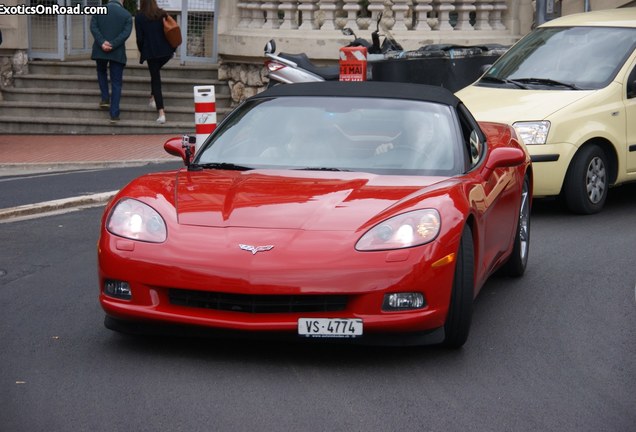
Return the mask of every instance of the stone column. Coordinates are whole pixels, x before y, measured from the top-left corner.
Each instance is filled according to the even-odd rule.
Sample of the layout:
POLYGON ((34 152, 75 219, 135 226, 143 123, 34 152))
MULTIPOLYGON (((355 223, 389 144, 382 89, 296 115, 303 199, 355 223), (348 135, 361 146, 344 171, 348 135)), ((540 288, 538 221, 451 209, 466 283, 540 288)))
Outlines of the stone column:
POLYGON ((239 28, 248 28, 250 24, 251 20, 251 12, 248 8, 249 2, 245 1, 241 1, 237 3, 237 7, 239 10, 239 14, 240 18, 239 22, 237 26, 239 28))
POLYGON ((490 16, 490 23, 491 27, 495 30, 505 30, 506 28, 502 21, 502 13, 507 10, 507 6, 505 0, 494 0, 493 3, 493 10, 490 16))
POLYGON ((460 0, 456 2, 456 9, 458 12, 458 16, 457 23, 454 30, 463 31, 473 31, 474 29, 470 23, 470 13, 476 10, 474 3, 475 0, 460 0))
POLYGON ((414 0, 415 7, 414 9, 416 16, 416 20, 414 30, 419 31, 429 31, 432 29, 428 23, 428 13, 433 10, 431 3, 432 0, 414 0))
POLYGON ((319 8, 315 0, 299 0, 298 11, 300 12, 302 19, 302 23, 298 29, 305 30, 312 30, 319 29, 315 19, 315 11, 319 8))
MULTIPOLYGON (((369 0, 368 10, 371 12, 372 17, 372 21, 377 21, 377 18, 379 14, 384 12, 385 9, 384 0, 369 0)), ((375 23, 372 23, 373 26, 375 26, 375 23)))
POLYGON ((336 3, 338 2, 335 0, 319 0, 319 7, 320 11, 324 13, 324 21, 320 29, 323 30, 335 30, 335 12, 337 7, 336 3))
POLYGON ((284 16, 282 24, 280 26, 281 29, 298 29, 297 13, 298 5, 296 1, 282 1, 278 9, 284 12, 284 16))
POLYGON ((490 26, 489 21, 489 16, 494 7, 489 0, 476 0, 475 4, 476 10, 476 21, 474 26, 475 30, 483 31, 487 31, 492 30, 491 24, 490 26))
POLYGON ((433 0, 434 9, 437 13, 438 21, 435 26, 435 30, 443 30, 452 31, 453 29, 450 23, 450 18, 449 16, 450 12, 455 10, 454 0, 433 0))
POLYGON ((348 27, 352 29, 359 29, 357 22, 357 13, 360 9, 360 5, 358 4, 358 0, 344 0, 345 3, 342 9, 347 12, 347 20, 344 27, 348 27))
POLYGON ((249 28, 262 28, 264 24, 264 19, 263 12, 261 8, 261 1, 250 1, 247 6, 247 9, 251 11, 251 16, 252 16, 251 20, 249 24, 249 28))
POLYGON ((278 15, 278 10, 279 4, 278 6, 279 1, 268 1, 261 5, 261 9, 266 12, 266 18, 265 22, 262 27, 266 29, 276 29, 280 27, 278 15))
POLYGON ((394 13, 395 23, 392 30, 408 30, 408 29, 405 23, 406 16, 409 9, 409 6, 410 0, 393 0, 393 5, 392 9, 394 13))

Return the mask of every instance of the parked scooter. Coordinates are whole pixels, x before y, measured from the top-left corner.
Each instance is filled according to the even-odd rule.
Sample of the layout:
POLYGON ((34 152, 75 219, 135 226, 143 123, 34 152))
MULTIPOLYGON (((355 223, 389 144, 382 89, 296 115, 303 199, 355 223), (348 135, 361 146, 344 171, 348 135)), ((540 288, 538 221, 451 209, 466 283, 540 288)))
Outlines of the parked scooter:
POLYGON ((280 53, 275 55, 276 47, 275 41, 272 38, 265 46, 264 53, 267 58, 265 61, 265 65, 268 71, 269 81, 268 87, 280 84, 287 84, 303 82, 326 81, 339 79, 339 66, 328 66, 322 67, 314 65, 309 59, 305 53, 294 54, 280 53))
MULTIPOLYGON (((327 81, 334 81, 339 79, 339 66, 326 66, 322 67, 314 65, 305 53, 293 54, 282 53, 276 54, 276 42, 272 39, 265 45, 264 52, 266 58, 265 65, 268 70, 269 82, 268 87, 282 83, 286 84, 302 82, 327 81)), ((353 41, 345 46, 349 47, 364 46, 369 54, 382 54, 392 51, 402 51, 403 49, 388 32, 383 43, 380 43, 379 25, 382 15, 380 14, 376 23, 376 30, 372 32, 372 42, 362 38, 358 38, 350 28, 343 28, 343 34, 354 37, 353 41)))

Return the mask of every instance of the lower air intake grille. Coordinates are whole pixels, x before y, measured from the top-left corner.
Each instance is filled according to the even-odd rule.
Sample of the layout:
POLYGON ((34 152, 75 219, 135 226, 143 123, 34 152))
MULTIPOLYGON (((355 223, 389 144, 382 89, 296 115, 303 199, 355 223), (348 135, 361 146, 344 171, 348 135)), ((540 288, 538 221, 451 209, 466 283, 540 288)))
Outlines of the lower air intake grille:
POLYGON ((174 305, 238 312, 255 313, 283 313, 306 312, 328 312, 345 310, 347 302, 347 296, 331 295, 248 295, 198 291, 194 290, 170 289, 169 294, 170 303, 174 305))

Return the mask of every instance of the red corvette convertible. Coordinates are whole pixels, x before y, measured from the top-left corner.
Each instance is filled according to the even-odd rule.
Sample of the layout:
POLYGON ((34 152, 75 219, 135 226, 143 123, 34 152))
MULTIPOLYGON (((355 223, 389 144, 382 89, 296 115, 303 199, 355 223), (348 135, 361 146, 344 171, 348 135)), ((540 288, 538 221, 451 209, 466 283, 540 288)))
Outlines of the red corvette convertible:
POLYGON ((251 98, 232 112, 194 154, 187 139, 170 139, 164 146, 169 153, 181 156, 185 166, 180 170, 147 174, 129 183, 108 204, 103 215, 98 249, 100 302, 106 314, 105 327, 122 332, 184 331, 265 337, 315 338, 364 343, 409 344, 441 343, 450 347, 462 347, 469 333, 473 300, 491 274, 500 269, 513 276, 523 275, 528 260, 532 174, 530 159, 509 125, 476 122, 459 99, 443 88, 412 84, 369 82, 355 83, 329 82, 277 86, 251 98))

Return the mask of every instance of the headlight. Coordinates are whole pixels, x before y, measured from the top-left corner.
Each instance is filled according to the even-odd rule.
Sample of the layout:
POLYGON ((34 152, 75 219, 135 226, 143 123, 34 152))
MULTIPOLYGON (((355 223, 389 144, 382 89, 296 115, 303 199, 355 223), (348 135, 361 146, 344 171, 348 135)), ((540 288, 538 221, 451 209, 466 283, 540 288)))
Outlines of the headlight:
POLYGON ((130 239, 157 243, 164 242, 167 237, 167 229, 164 221, 157 211, 151 207, 137 200, 128 198, 124 198, 118 202, 112 210, 108 219, 107 226, 108 231, 116 235, 130 239))
POLYGON ((375 226, 365 233, 357 242, 355 248, 360 251, 385 250, 405 248, 424 244, 430 242, 436 238, 440 229, 440 216, 437 210, 433 209, 424 209, 405 213, 391 218, 375 226))
POLYGON ((547 140, 548 133, 550 128, 550 121, 539 121, 535 122, 517 122, 512 125, 516 129, 517 133, 524 144, 528 145, 545 144, 547 140))

